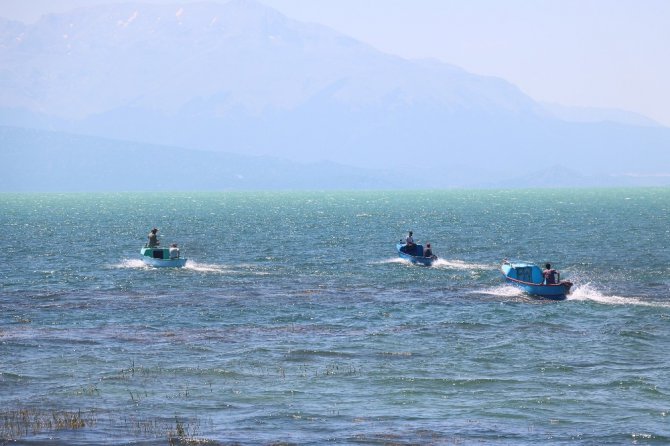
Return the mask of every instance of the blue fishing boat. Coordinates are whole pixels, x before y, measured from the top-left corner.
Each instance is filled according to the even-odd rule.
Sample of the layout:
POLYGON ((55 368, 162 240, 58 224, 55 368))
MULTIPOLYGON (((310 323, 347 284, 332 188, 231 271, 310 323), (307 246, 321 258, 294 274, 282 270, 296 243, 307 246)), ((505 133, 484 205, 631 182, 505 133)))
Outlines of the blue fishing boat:
POLYGON ((188 259, 180 257, 179 249, 174 246, 167 248, 145 246, 141 249, 142 261, 147 265, 155 267, 184 267, 188 259))
POLYGON ((560 274, 554 270, 552 283, 547 283, 544 276, 541 268, 531 263, 504 260, 501 267, 501 270, 507 282, 519 287, 529 294, 547 298, 558 299, 564 299, 569 292, 573 284, 569 281, 565 280, 560 280, 560 274))
POLYGON ((424 256, 424 249, 423 245, 419 244, 415 244, 414 248, 411 252, 407 252, 407 245, 404 243, 397 243, 396 247, 399 257, 412 263, 416 264, 420 264, 426 266, 431 266, 439 258, 434 255, 424 256))

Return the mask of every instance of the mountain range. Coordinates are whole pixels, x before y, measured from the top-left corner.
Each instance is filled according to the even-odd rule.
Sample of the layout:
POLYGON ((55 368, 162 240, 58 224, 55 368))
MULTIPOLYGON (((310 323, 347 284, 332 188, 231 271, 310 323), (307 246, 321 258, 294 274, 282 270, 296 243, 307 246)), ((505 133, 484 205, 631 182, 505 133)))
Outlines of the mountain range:
MULTIPOLYGON (((188 168, 179 174, 189 188, 250 188, 249 182, 222 181, 228 174, 271 166, 278 174, 273 182, 258 182, 251 188, 390 187, 468 187, 506 185, 513 179, 520 185, 592 184, 642 184, 670 184, 670 130, 646 118, 621 111, 581 110, 539 103, 505 80, 471 73, 452 65, 432 60, 410 60, 387 54, 323 26, 295 21, 253 0, 232 0, 227 3, 150 4, 132 3, 88 7, 45 16, 31 25, 0 19, 0 150, 7 161, 20 170, 23 159, 11 144, 53 165, 60 163, 57 172, 72 173, 77 159, 105 160, 107 165, 87 166, 98 171, 112 170, 118 183, 137 189, 163 189, 127 165, 127 157, 102 156, 100 151, 118 154, 125 148, 151 165, 150 159, 169 154, 175 165, 154 164, 153 169, 188 168), (305 172, 322 173, 311 179, 305 172), (76 147, 68 151, 67 139, 76 147)), ((23 188, 0 180, 0 191, 23 188)), ((82 179, 81 188, 91 187, 82 179)))

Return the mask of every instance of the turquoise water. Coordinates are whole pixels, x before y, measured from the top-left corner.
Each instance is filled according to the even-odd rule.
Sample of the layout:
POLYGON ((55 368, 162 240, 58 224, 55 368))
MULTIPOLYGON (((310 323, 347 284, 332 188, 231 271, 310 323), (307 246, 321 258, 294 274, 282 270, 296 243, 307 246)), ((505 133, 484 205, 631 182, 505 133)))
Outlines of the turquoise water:
POLYGON ((163 445, 175 439, 187 444, 605 444, 668 444, 670 440, 670 223, 670 189, 402 192, 0 195, 0 245, 6 257, 0 264, 0 440, 17 440, 17 444, 116 444, 163 445), (498 268, 503 257, 551 263, 576 285, 567 300, 556 302, 529 297, 503 283, 498 268), (178 242, 189 261, 184 269, 154 269, 143 266, 138 252, 154 224, 163 243, 178 242), (430 241, 441 260, 432 269, 408 264, 396 258, 394 245, 410 228, 419 241, 430 241), (57 426, 46 421, 68 416, 83 420, 83 426, 57 426))

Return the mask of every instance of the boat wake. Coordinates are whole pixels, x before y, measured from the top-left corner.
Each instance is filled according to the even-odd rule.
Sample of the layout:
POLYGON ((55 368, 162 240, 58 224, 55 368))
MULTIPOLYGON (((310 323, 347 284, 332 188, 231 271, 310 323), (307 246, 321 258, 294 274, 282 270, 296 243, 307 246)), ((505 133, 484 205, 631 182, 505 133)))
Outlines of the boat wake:
POLYGON ((120 263, 114 266, 115 268, 126 269, 148 269, 151 268, 142 261, 143 260, 137 259, 125 259, 120 263))
POLYGON ((379 261, 372 262, 372 263, 377 264, 407 264, 411 265, 411 263, 409 260, 403 259, 399 257, 395 257, 387 259, 386 259, 379 261))
POLYGON ((489 295, 501 297, 521 297, 526 294, 519 288, 515 286, 505 285, 500 285, 495 287, 476 291, 476 293, 489 295))
MULTIPOLYGON (((458 270, 492 270, 496 269, 496 266, 475 263, 471 263, 460 260, 455 260, 439 258, 432 264, 431 268, 458 270)), ((413 265, 411 261, 398 257, 372 262, 376 264, 398 264, 413 265)))
POLYGON ((223 274, 235 272, 228 267, 222 265, 216 264, 212 264, 200 263, 189 260, 183 268, 185 270, 207 273, 219 273, 223 274))
MULTIPOLYGON (((212 264, 200 263, 188 260, 185 266, 181 268, 167 268, 167 270, 174 270, 176 269, 192 271, 204 273, 218 273, 225 274, 235 272, 230 267, 217 264, 212 264)), ((126 259, 114 266, 114 268, 125 269, 139 269, 143 270, 156 269, 149 265, 146 265, 141 259, 126 259)))
POLYGON ((453 260, 447 259, 439 258, 431 265, 434 267, 447 269, 466 270, 491 270, 496 269, 496 266, 473 263, 469 263, 461 260, 453 260))
POLYGON ((670 308, 670 303, 651 301, 636 297, 628 297, 612 295, 607 295, 598 290, 590 284, 586 283, 575 287, 567 297, 567 300, 572 301, 591 301, 607 305, 634 305, 655 307, 670 308))

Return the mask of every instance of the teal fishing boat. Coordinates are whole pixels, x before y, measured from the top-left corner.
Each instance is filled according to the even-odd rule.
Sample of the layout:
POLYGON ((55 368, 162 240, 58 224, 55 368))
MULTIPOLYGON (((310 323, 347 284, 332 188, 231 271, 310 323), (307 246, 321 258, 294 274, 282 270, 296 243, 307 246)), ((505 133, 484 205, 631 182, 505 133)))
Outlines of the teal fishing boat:
POLYGON ((554 299, 564 299, 570 292, 572 286, 572 282, 560 279, 560 274, 556 271, 552 270, 551 276, 549 280, 546 279, 541 268, 531 263, 525 262, 504 260, 501 266, 501 270, 507 282, 519 287, 529 294, 542 297, 554 299))
POLYGON ((415 244, 412 250, 408 252, 406 243, 397 243, 396 246, 398 256, 402 259, 410 261, 411 263, 418 264, 426 266, 431 266, 439 258, 435 255, 424 256, 425 252, 423 245, 419 244, 415 244))
POLYGON ((141 249, 142 261, 147 265, 154 267, 184 267, 188 259, 180 257, 179 249, 173 244, 170 248, 150 247, 146 245, 141 249))

